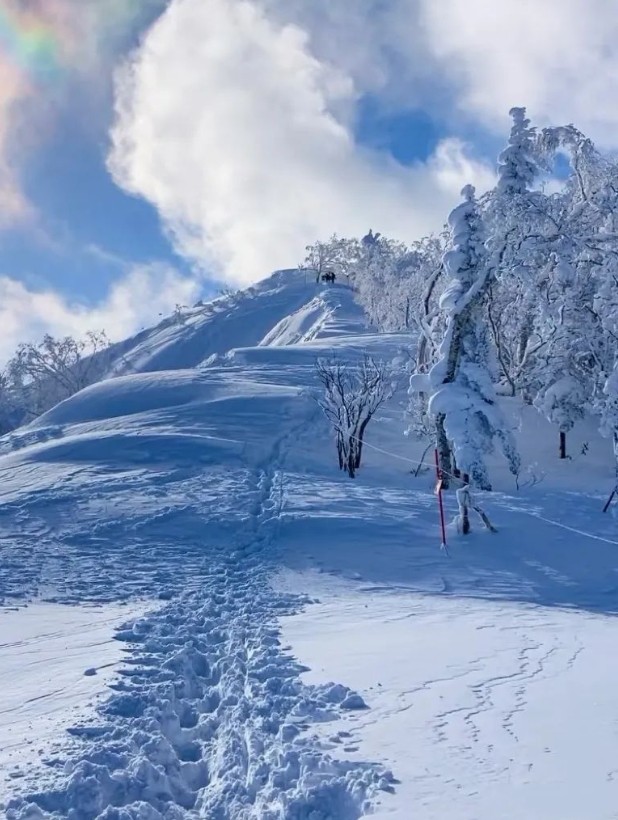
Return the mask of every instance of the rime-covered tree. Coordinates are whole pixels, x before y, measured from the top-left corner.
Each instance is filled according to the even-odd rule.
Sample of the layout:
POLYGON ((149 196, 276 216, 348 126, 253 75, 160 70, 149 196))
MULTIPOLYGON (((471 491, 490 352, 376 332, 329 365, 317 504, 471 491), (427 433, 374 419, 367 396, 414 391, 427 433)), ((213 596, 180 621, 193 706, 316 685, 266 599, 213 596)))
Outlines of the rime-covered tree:
POLYGON ((448 282, 439 305, 446 315, 446 328, 439 352, 439 359, 427 375, 413 376, 410 387, 430 394, 429 411, 436 421, 439 458, 442 471, 447 474, 452 471, 450 441, 458 467, 479 487, 489 490, 491 486, 485 463, 485 455, 492 451, 495 438, 499 438, 511 469, 515 474, 519 469, 519 460, 512 436, 497 405, 491 369, 490 337, 485 319, 485 303, 493 272, 486 248, 482 219, 473 186, 466 186, 461 193, 465 200, 449 216, 453 247, 445 254, 443 262, 448 282))
POLYGON ((533 188, 540 174, 538 140, 537 134, 527 118, 525 108, 511 108, 512 126, 507 146, 499 155, 497 184, 487 197, 485 216, 488 249, 495 263, 494 279, 490 284, 488 303, 488 320, 505 389, 511 395, 530 389, 527 377, 535 356, 544 346, 544 340, 539 332, 538 299, 538 273, 546 260, 545 236, 553 230, 545 215, 547 206, 544 195, 533 188))
POLYGON ((306 247, 306 258, 299 267, 300 273, 308 273, 315 277, 315 282, 319 283, 323 274, 332 271, 336 272, 340 270, 350 255, 349 240, 341 239, 334 234, 329 240, 324 242, 320 241, 306 247))
MULTIPOLYGON (((597 151, 591 141, 573 125, 553 126, 536 131, 523 108, 513 108, 509 142, 499 157, 497 184, 474 205, 481 225, 489 273, 476 309, 489 336, 487 347, 492 375, 498 392, 533 403, 558 425, 563 445, 568 426, 583 412, 598 415, 603 429, 618 441, 618 417, 614 411, 613 377, 618 363, 618 160, 597 151), (560 181, 556 184, 557 161, 560 168, 560 181)), ((373 325, 380 331, 408 331, 419 374, 428 374, 443 355, 441 346, 447 324, 453 319, 440 305, 450 274, 443 263, 444 241, 441 235, 406 244, 372 233, 370 239, 332 239, 326 251, 348 278, 373 325)), ((423 436, 428 418, 427 390, 414 393, 410 402, 410 427, 423 436)), ((448 449, 448 436, 443 429, 445 453, 448 449)))
POLYGON ((576 422, 592 409, 597 385, 599 367, 603 367, 601 359, 602 351, 597 348, 598 332, 598 323, 591 306, 593 299, 594 284, 587 265, 583 263, 576 266, 556 254, 552 254, 547 275, 547 285, 544 292, 545 315, 552 328, 549 342, 543 355, 537 362, 536 380, 539 384, 534 402, 537 407, 559 430, 559 458, 567 458, 567 435, 576 422))
POLYGON ((536 139, 536 130, 531 127, 530 121, 526 116, 526 109, 522 107, 513 107, 509 112, 512 119, 512 126, 507 146, 500 154, 498 158, 498 174, 497 191, 499 195, 505 195, 514 197, 527 195, 533 186, 538 172, 538 163, 535 157, 536 151, 535 143, 536 139))
POLYGON ((600 426, 601 433, 612 440, 613 450, 616 461, 616 475, 618 479, 618 362, 613 370, 607 378, 603 387, 603 400, 601 405, 600 426))
POLYGON ((104 332, 88 332, 83 340, 70 337, 56 338, 48 334, 38 343, 22 343, 8 364, 5 373, 7 388, 22 416, 22 422, 31 420, 63 400, 101 379, 109 366, 109 342, 104 332))
POLYGON ((339 467, 353 479, 361 464, 364 440, 367 427, 375 413, 393 393, 393 388, 390 367, 383 362, 378 362, 369 356, 364 356, 359 365, 355 366, 336 360, 319 359, 316 363, 317 375, 323 386, 323 393, 315 398, 334 429, 339 467))

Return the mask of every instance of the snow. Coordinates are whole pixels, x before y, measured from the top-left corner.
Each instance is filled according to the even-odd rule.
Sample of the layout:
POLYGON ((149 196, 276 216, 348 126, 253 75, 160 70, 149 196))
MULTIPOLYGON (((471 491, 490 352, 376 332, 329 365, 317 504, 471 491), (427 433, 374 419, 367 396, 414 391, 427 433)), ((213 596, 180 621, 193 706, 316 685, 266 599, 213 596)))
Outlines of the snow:
POLYGON ((535 403, 538 408, 563 431, 568 431, 571 427, 575 418, 583 416, 584 396, 584 388, 576 379, 569 375, 564 375, 542 392, 535 403))
POLYGON ((94 704, 99 703, 106 693, 106 685, 112 681, 122 656, 121 645, 113 639, 114 630, 130 618, 138 617, 144 608, 137 605, 112 605, 78 608, 48 603, 34 603, 25 608, 2 611, 0 617, 0 798, 9 791, 12 782, 35 770, 38 777, 44 777, 44 766, 57 767, 64 753, 62 741, 63 733, 77 722, 87 723, 94 704))
MULTIPOLYGON (((614 716, 618 595, 616 518, 599 512, 614 482, 613 452, 586 418, 569 431, 570 460, 557 461, 558 433, 534 408, 506 398, 499 401, 516 433, 528 484, 518 491, 505 459, 487 456, 495 492, 478 498, 499 532, 487 533, 473 520, 473 534, 465 541, 449 529, 449 555, 440 550, 433 472, 411 476, 426 445, 403 437, 406 394, 403 385, 368 427, 363 466, 354 482, 338 472, 332 435, 311 393, 317 389, 315 360, 332 354, 352 364, 367 354, 391 362, 409 339, 402 334, 377 334, 366 324, 347 287, 320 287, 283 272, 250 291, 189 312, 185 324, 163 323, 124 345, 123 376, 88 388, 0 443, 0 636, 0 710, 9 716, 0 728, 1 815, 9 820, 187 820, 354 820, 373 811, 376 818, 440 820, 611 820, 618 804, 618 732, 614 716)), ((449 520, 456 514, 456 498, 446 495, 449 520)))
POLYGON ((175 370, 195 367, 214 356, 225 354, 234 347, 254 346, 260 344, 275 326, 307 303, 307 286, 304 275, 297 270, 282 270, 251 288, 181 312, 181 317, 174 316, 163 320, 159 325, 115 346, 112 373, 118 375, 137 372, 175 370))
MULTIPOLYGON (((618 791, 616 764, 616 724, 607 716, 613 712, 615 699, 609 687, 598 687, 598 676, 588 666, 603 657, 617 637, 616 621, 599 615, 575 613, 559 609, 547 614, 537 607, 515 603, 438 598, 349 587, 328 590, 314 578, 310 592, 320 595, 321 603, 286 621, 283 635, 312 670, 306 680, 345 679, 361 692, 371 708, 366 712, 328 726, 324 737, 346 731, 343 748, 354 759, 379 759, 391 766, 398 780, 395 799, 383 799, 374 817, 380 820, 406 820, 412 806, 422 818, 542 818, 546 820, 614 816, 618 791)), ((611 652, 604 663, 603 679, 608 682, 618 673, 618 660, 611 652)), ((307 588, 306 575, 294 579, 300 588, 307 588)))

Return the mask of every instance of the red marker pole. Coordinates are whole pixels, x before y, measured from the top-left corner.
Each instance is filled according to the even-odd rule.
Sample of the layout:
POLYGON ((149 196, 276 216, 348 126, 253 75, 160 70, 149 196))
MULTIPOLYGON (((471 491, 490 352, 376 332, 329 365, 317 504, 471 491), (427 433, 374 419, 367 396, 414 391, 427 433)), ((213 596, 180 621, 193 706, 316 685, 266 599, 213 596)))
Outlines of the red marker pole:
POLYGON ((442 542, 442 546, 445 550, 447 547, 445 519, 442 492, 442 475, 439 463, 438 449, 434 449, 436 472, 436 477, 437 481, 435 491, 438 497, 440 518, 442 542))

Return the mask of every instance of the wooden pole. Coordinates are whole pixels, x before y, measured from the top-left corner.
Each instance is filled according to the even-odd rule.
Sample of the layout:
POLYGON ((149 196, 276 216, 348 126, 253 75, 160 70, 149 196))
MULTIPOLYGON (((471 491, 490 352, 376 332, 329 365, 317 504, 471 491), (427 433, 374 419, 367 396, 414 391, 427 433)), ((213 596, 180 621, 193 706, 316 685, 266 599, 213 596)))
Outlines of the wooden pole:
POLYGON ((610 506, 612 501, 614 498, 616 494, 618 488, 615 487, 609 497, 603 509, 603 513, 606 513, 610 506))

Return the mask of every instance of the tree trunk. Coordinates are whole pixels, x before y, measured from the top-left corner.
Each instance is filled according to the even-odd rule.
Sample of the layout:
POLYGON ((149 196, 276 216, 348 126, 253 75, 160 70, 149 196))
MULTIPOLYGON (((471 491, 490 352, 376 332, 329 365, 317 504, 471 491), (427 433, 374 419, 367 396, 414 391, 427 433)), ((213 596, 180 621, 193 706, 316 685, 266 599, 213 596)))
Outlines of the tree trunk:
MULTIPOLYGON (((485 471, 473 470, 472 478, 475 486, 482 490, 490 492, 492 491, 492 485, 485 471)), ((467 479, 466 483, 470 483, 469 478, 465 477, 467 479)))
POLYGON ((559 455, 559 459, 566 459, 567 456, 566 451, 566 433, 561 431, 560 432, 559 455))
POLYGON ((533 328, 533 323, 529 314, 521 327, 518 342, 517 351, 518 365, 521 365, 524 361, 527 355, 527 350, 533 328))
MULTIPOLYGON (((451 384, 455 379, 460 356, 462 330, 470 314, 471 309, 469 304, 455 319, 451 335, 446 364, 446 371, 441 384, 451 384)), ((440 469, 441 469, 444 489, 448 489, 452 471, 452 454, 444 426, 446 414, 437 414, 436 419, 436 430, 440 469)))
POLYGON ((448 489, 450 485, 450 481, 452 470, 452 465, 451 450, 444 426, 445 414, 438 414, 436 417, 436 445, 438 453, 438 458, 441 475, 443 489, 448 489))
POLYGON ((467 506, 468 505, 464 505, 461 512, 461 516, 462 534, 465 535, 470 534, 471 528, 470 529, 469 510, 467 506))
POLYGON ((429 451, 433 446, 431 442, 430 442, 424 451, 420 461, 416 469, 409 472, 414 474, 415 477, 418 477, 422 468, 424 467, 426 463, 425 459, 429 451))
POLYGON ((459 479, 461 478, 461 472, 457 465, 456 460, 454 454, 452 457, 452 469, 453 477, 459 479))
POLYGON ((347 472, 350 478, 354 478, 356 470, 355 465, 356 460, 354 450, 350 448, 347 465, 347 472))
POLYGON ((426 372, 428 368, 427 355, 428 340, 423 333, 419 342, 418 353, 418 372, 426 372))
MULTIPOLYGON (((465 536, 470 533, 469 509, 466 503, 462 509, 462 532, 465 536)), ((464 472, 462 479, 464 486, 470 486, 470 479, 468 474, 464 472)))
POLYGON ((473 505, 473 508, 477 513, 481 519, 485 527, 491 532, 496 533, 497 529, 493 525, 489 519, 487 515, 479 506, 473 505))
POLYGON ((371 415, 362 422, 362 423, 359 429, 356 444, 356 453, 355 466, 357 469, 360 467, 361 461, 364 437, 365 431, 368 424, 371 418, 371 415))

